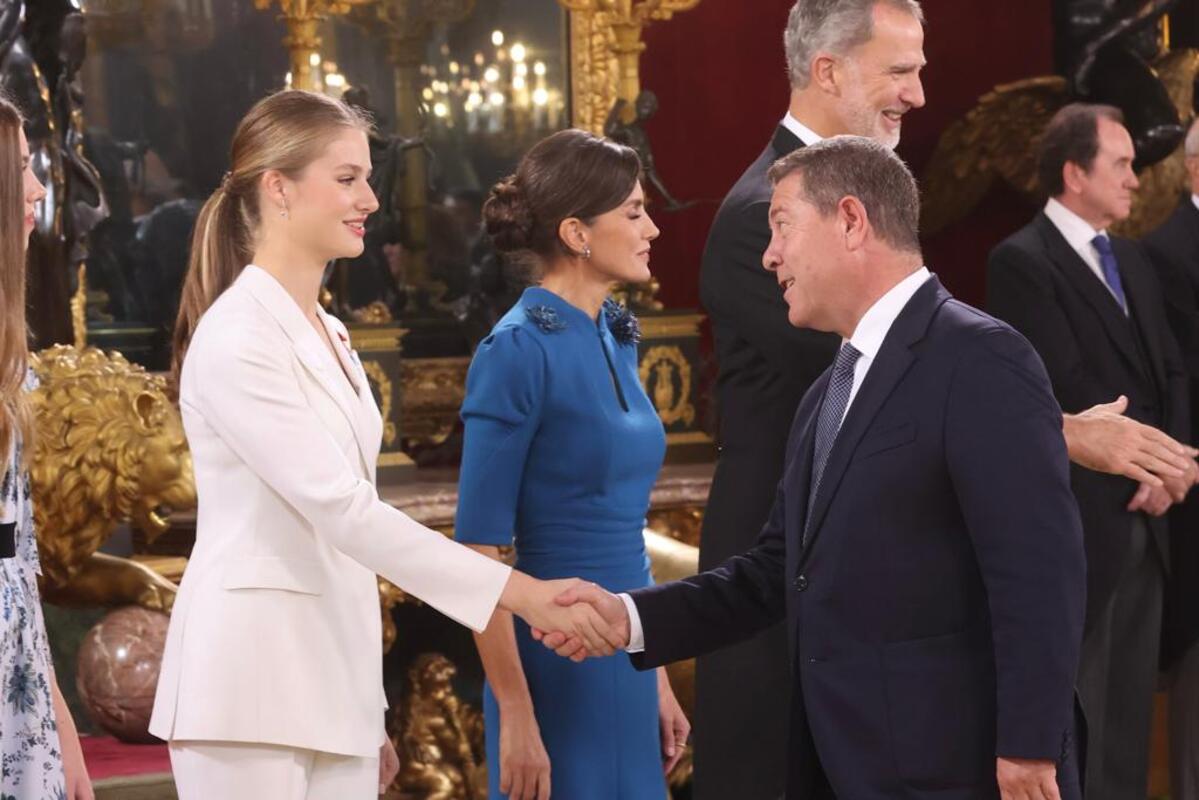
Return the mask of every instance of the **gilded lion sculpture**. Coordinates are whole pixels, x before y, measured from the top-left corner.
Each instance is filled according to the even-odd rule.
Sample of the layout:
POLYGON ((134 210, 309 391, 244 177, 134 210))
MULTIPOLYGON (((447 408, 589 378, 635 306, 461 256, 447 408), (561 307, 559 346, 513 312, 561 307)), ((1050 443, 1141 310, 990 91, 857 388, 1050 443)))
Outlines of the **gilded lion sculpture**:
POLYGON ((38 542, 42 560, 43 591, 50 602, 76 606, 107 606, 133 604, 169 612, 178 587, 142 564, 96 552, 119 525, 127 521, 142 530, 150 540, 167 530, 169 511, 193 508, 196 503, 193 469, 177 407, 169 400, 165 380, 131 363, 119 354, 59 345, 32 356, 31 365, 40 383, 31 396, 36 422, 36 435, 30 462, 38 542))

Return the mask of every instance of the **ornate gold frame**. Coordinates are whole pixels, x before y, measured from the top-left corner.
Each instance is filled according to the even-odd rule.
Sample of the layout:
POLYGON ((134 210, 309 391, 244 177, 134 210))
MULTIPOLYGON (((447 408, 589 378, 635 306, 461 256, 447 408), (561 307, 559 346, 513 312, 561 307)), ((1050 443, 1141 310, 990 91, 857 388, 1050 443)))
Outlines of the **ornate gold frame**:
POLYGON ((639 58, 646 45, 641 39, 645 25, 654 20, 668 20, 676 13, 689 10, 697 6, 701 0, 557 0, 569 12, 573 125, 597 134, 602 133, 606 118, 618 98, 627 100, 627 113, 633 114, 633 104, 641 90, 639 58))

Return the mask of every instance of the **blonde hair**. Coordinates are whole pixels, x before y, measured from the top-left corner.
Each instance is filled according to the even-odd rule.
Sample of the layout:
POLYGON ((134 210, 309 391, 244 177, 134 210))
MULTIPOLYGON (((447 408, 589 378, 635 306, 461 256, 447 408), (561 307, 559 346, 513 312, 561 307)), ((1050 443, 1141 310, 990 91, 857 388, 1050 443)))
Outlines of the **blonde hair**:
POLYGON ((258 101, 238 124, 230 147, 230 170, 200 211, 192 236, 188 271, 184 282, 173 340, 172 371, 177 378, 192 336, 203 314, 235 280, 253 256, 254 238, 262 217, 257 195, 262 174, 273 169, 295 180, 319 154, 332 137, 345 128, 368 131, 371 123, 364 116, 343 103, 321 94, 297 90, 284 90, 258 101))
POLYGON ((24 387, 29 358, 26 318, 26 253, 27 243, 24 239, 25 195, 20 136, 23 119, 16 107, 5 98, 0 97, 0 312, 3 316, 0 320, 0 461, 0 476, 6 471, 8 453, 16 438, 29 442, 32 434, 32 416, 24 387))

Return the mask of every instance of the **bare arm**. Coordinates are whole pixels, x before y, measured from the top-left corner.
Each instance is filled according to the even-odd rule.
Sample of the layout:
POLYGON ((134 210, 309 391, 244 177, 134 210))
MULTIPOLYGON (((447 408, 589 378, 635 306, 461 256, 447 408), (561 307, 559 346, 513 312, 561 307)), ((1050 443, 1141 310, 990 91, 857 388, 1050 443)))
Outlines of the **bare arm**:
MULTIPOLYGON (((473 634, 489 684, 498 704, 501 730, 500 755, 500 789, 514 800, 548 800, 550 789, 550 762, 541 739, 530 692, 517 647, 512 612, 499 608, 495 612, 484 632, 473 634)), ((471 549, 496 560, 500 560, 499 548, 495 546, 468 544, 471 549)))
POLYGON ((93 790, 83 757, 79 736, 71 714, 59 687, 56 676, 51 674, 52 699, 55 719, 58 730, 63 761, 67 800, 94 800, 93 790))

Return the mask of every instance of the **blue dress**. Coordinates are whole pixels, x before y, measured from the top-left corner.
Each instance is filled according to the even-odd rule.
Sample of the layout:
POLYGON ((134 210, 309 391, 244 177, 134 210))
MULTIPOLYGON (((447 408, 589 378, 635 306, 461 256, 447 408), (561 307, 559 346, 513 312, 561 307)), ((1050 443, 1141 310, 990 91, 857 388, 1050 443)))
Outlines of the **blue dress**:
MULTIPOLYGON (((643 535, 650 494, 665 454, 665 436, 658 414, 643 390, 637 370, 636 320, 610 301, 596 320, 546 289, 529 288, 478 347, 468 375, 464 405, 465 439, 455 528, 458 542, 515 547, 517 568, 539 579, 582 577, 616 593, 642 587, 651 582, 643 535)), ((662 766, 655 672, 636 672, 624 653, 576 664, 561 658, 531 639, 528 626, 516 619, 516 639, 542 738, 551 762, 552 796, 566 800, 662 800, 667 795, 662 766)), ((494 694, 485 686, 484 703, 490 799, 504 798, 499 789, 499 716, 494 694)))

